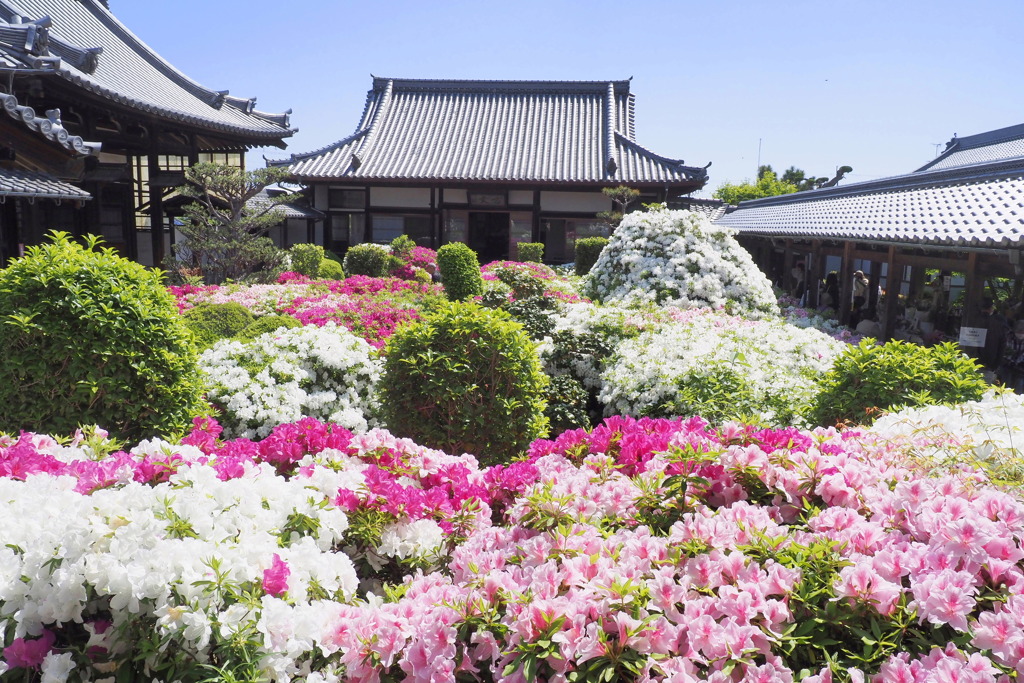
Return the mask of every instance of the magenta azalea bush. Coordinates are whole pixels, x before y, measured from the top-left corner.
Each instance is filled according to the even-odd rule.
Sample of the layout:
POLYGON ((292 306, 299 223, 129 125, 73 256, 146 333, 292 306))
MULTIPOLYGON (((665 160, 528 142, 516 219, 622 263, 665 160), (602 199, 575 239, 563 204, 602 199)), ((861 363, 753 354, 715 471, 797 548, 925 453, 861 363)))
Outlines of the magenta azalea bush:
POLYGON ((419 318, 421 311, 444 299, 440 286, 393 278, 374 278, 366 276, 353 276, 341 281, 329 280, 311 280, 295 273, 283 273, 276 285, 186 286, 169 288, 177 298, 179 310, 183 312, 200 303, 216 303, 235 302, 242 304, 256 315, 283 314, 293 316, 304 325, 322 326, 331 321, 345 328, 379 349, 399 325, 419 318))
POLYGON ((703 420, 615 418, 596 427, 533 443, 527 461, 482 470, 472 455, 451 456, 377 430, 360 435, 309 418, 278 427, 263 441, 221 440, 218 424, 204 419, 180 442, 149 441, 122 452, 94 432, 64 443, 29 433, 0 440, 0 516, 32 524, 6 524, 0 558, 0 620, 5 678, 63 680, 463 681, 812 681, 986 681, 1009 683, 1024 675, 1024 503, 987 482, 981 470, 933 474, 923 467, 911 433, 757 428, 731 423, 714 430, 703 420))

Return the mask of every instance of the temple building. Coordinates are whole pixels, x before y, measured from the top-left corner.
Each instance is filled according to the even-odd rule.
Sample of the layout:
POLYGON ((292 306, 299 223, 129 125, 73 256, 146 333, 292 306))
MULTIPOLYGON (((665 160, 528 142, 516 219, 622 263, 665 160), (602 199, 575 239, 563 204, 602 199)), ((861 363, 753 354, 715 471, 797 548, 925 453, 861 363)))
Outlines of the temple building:
POLYGON ((385 243, 402 233, 429 248, 459 240, 476 249, 482 262, 514 256, 517 242, 543 242, 548 263, 573 260, 575 238, 608 234, 609 226, 595 216, 614 207, 601 189, 624 185, 641 191, 641 202, 687 203, 685 197, 707 183, 707 167, 692 166, 651 152, 636 142, 634 101, 629 82, 423 80, 374 77, 355 133, 325 148, 271 163, 290 166, 294 179, 308 187, 315 208, 327 215, 322 229, 317 229, 317 242, 338 253, 359 242, 385 243))
MULTIPOLYGON (((858 269, 871 279, 867 307, 877 308, 887 338, 902 325, 914 328, 923 309, 928 308, 927 326, 957 339, 957 330, 978 325, 983 299, 992 295, 995 279, 1013 283, 1011 303, 1020 301, 1024 287, 1024 124, 959 138, 954 136, 940 155, 910 173, 882 179, 742 202, 717 222, 739 230, 739 239, 770 278, 785 289, 792 264, 803 261, 810 281, 819 283, 829 270, 837 269, 840 288, 840 320, 849 318, 853 275, 858 269), (880 302, 880 292, 893 294, 880 302)), ((808 288, 808 305, 817 306, 817 288, 808 288)))
POLYGON ((165 205, 183 179, 184 169, 200 160, 243 166, 245 152, 253 147, 284 146, 284 139, 293 134, 288 114, 268 114, 255 110, 255 99, 233 97, 226 91, 214 91, 195 83, 160 57, 115 18, 103 0, 0 0, 0 185, 0 265, 24 252, 25 246, 41 242, 47 230, 60 229, 76 234, 95 233, 127 256, 148 265, 161 263, 170 248, 173 219, 165 205))

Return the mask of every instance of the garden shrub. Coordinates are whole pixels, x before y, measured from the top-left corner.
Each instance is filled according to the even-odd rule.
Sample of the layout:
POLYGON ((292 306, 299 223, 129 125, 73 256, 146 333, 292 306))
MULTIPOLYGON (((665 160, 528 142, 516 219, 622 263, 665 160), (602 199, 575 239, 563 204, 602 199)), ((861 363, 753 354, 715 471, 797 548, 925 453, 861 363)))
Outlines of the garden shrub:
POLYGON ((543 259, 544 243, 529 243, 525 242, 517 244, 517 259, 522 262, 529 262, 542 263, 543 259))
POLYGON ((364 275, 372 277, 383 277, 387 274, 389 263, 389 253, 383 246, 371 243, 364 243, 350 247, 345 256, 343 266, 344 273, 349 276, 358 275, 364 275))
POLYGON ((299 327, 303 324, 293 317, 286 315, 268 315, 256 319, 233 337, 240 342, 250 342, 263 335, 284 328, 290 329, 299 327))
POLYGON ((333 260, 324 259, 320 264, 317 275, 320 279, 335 280, 341 280, 345 279, 345 274, 341 263, 333 260))
POLYGON ((202 354, 199 361, 205 377, 208 400, 222 411, 221 423, 227 436, 266 437, 275 426, 307 417, 322 419, 352 430, 366 430, 376 409, 375 388, 381 371, 377 353, 368 343, 331 321, 322 327, 306 326, 267 333, 247 343, 235 340, 223 340, 202 354))
POLYGON ((579 238, 575 241, 575 274, 581 276, 588 274, 598 259, 601 252, 609 242, 608 238, 602 237, 585 237, 579 238))
POLYGON ((207 303, 198 305, 182 314, 186 325, 192 332, 200 349, 208 348, 221 339, 234 337, 255 321, 255 317, 249 309, 239 303, 233 302, 224 303, 207 303))
POLYGON ((549 422, 550 436, 554 437, 563 432, 569 430, 590 428, 591 422, 587 412, 589 396, 588 392, 579 381, 568 375, 560 375, 551 378, 546 394, 547 407, 545 411, 545 415, 549 422))
POLYGON ((598 302, 618 301, 626 304, 651 303, 689 308, 726 308, 729 312, 752 317, 778 314, 776 299, 768 280, 733 236, 734 230, 713 224, 702 213, 655 209, 627 214, 594 264, 586 284, 586 294, 598 302))
POLYGON ((621 414, 639 417, 701 416, 715 424, 734 419, 777 425, 789 425, 800 420, 817 394, 819 380, 845 345, 816 330, 793 327, 779 320, 752 321, 711 311, 687 311, 680 318, 620 343, 602 375, 601 399, 606 415, 621 414))
POLYGON ((452 302, 425 316, 422 320, 402 327, 388 340, 380 397, 383 419, 393 433, 454 454, 470 452, 485 464, 502 463, 523 452, 532 440, 546 433, 544 393, 547 383, 533 344, 521 328, 503 312, 487 309, 471 302, 452 302))
POLYGON ((869 424, 884 411, 907 406, 946 405, 981 399, 988 386, 983 377, 981 368, 975 360, 964 355, 956 344, 950 342, 928 347, 896 340, 877 346, 871 340, 864 340, 856 346, 848 346, 844 353, 837 357, 831 371, 823 378, 821 388, 808 415, 814 423, 826 426, 843 423, 869 424))
POLYGON ((554 333, 553 306, 548 298, 541 297, 524 298, 511 301, 507 300, 501 305, 501 309, 509 313, 513 320, 521 324, 532 339, 539 341, 554 333))
POLYGON ((98 247, 99 238, 87 237, 85 247, 73 242, 67 233, 53 232, 50 243, 28 248, 27 254, 0 271, 0 350, 0 430, 16 432, 23 429, 67 435, 83 424, 98 424, 118 438, 134 439, 172 433, 187 426, 192 418, 204 411, 193 341, 159 272, 118 256, 113 249, 98 247))
POLYGON ((319 277, 320 273, 321 265, 325 258, 324 248, 322 246, 308 243, 299 243, 292 246, 289 251, 291 262, 291 270, 311 278, 319 277))
POLYGON ((483 281, 480 270, 480 266, 476 253, 468 245, 461 243, 452 243, 441 246, 437 253, 437 264, 443 286, 449 299, 453 301, 461 301, 483 294, 483 281))
POLYGON ((492 271, 499 281, 509 286, 512 296, 516 299, 523 299, 543 296, 545 289, 544 281, 534 277, 529 272, 508 267, 501 267, 492 271))

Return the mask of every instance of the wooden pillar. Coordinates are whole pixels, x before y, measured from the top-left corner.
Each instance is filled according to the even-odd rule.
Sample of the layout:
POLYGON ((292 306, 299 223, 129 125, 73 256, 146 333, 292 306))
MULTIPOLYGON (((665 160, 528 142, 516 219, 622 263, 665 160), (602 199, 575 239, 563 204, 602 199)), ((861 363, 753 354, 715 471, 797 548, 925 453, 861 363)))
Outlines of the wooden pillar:
POLYGON ((883 334, 883 339, 893 339, 898 311, 898 301, 902 278, 896 276, 896 271, 900 270, 900 276, 902 275, 902 266, 897 266, 896 259, 896 246, 890 246, 888 252, 887 266, 886 295, 883 334))
POLYGON ((532 197, 532 220, 531 218, 532 241, 536 243, 541 241, 541 236, 540 215, 541 211, 540 194, 540 190, 534 190, 532 197))
POLYGON ((844 241, 842 261, 840 272, 839 303, 838 307, 840 322, 845 325, 849 324, 853 291, 853 281, 855 241, 844 241))
POLYGON ((787 239, 785 241, 783 261, 783 271, 779 283, 779 287, 787 294, 791 293, 794 284, 791 272, 793 267, 794 260, 793 245, 793 240, 787 239))
POLYGON ((877 310, 878 300, 878 295, 881 278, 881 263, 871 259, 869 269, 869 283, 867 300, 864 307, 871 307, 877 310))
POLYGON ((437 221, 432 238, 433 242, 432 248, 436 250, 441 244, 443 239, 444 223, 444 188, 439 186, 437 203, 438 207, 438 214, 437 221))
POLYGON ((814 240, 811 245, 810 262, 807 266, 806 276, 807 278, 807 308, 812 309, 816 309, 819 305, 819 297, 822 281, 825 275, 824 270, 824 259, 821 253, 821 240, 814 240))
POLYGON ((964 307, 960 325, 974 327, 978 326, 981 318, 980 309, 983 296, 984 276, 979 274, 977 270, 977 252, 969 252, 965 273, 965 288, 964 307))
POLYGON ((315 225, 316 219, 311 218, 307 218, 306 242, 310 244, 315 244, 315 225))
POLYGON ((151 233, 153 266, 160 267, 163 263, 165 254, 164 249, 164 227, 163 188, 154 186, 154 180, 160 175, 159 154, 159 131, 154 126, 150 131, 150 147, 148 156, 150 207, 150 225, 151 233))
POLYGON ((437 203, 437 196, 438 188, 430 187, 430 218, 431 228, 430 247, 436 250, 438 240, 439 226, 437 203))

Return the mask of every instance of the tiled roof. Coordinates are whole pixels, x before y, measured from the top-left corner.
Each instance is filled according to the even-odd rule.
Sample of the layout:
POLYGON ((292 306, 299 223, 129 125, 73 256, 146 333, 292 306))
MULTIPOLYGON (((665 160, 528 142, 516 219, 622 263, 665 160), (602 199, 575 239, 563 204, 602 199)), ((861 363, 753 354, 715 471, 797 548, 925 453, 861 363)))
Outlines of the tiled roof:
POLYGON ((995 247, 1020 246, 1024 241, 1024 162, 1020 160, 1000 160, 992 163, 958 167, 946 170, 923 171, 885 179, 744 202, 734 211, 719 219, 716 223, 738 229, 741 233, 781 236, 929 244, 968 247, 995 247))
MULTIPOLYGON (((275 214, 279 214, 284 219, 309 219, 320 220, 324 218, 324 214, 317 210, 304 205, 300 203, 282 203, 276 205, 272 210, 275 214)), ((255 210, 263 210, 271 204, 271 194, 267 190, 263 190, 248 201, 246 205, 255 210)), ((280 196, 280 193, 275 193, 275 196, 280 196)))
POLYGON ((948 143, 943 153, 916 172, 949 169, 961 166, 971 165, 1015 158, 1024 158, 1024 124, 961 138, 954 137, 948 143))
POLYGON ((0 107, 12 118, 23 123, 27 128, 56 143, 73 153, 84 156, 93 155, 99 152, 101 148, 101 144, 97 142, 86 142, 79 136, 71 135, 64 127, 60 119, 60 110, 48 110, 45 116, 40 117, 31 107, 20 105, 14 95, 0 93, 0 107))
POLYGON ((23 70, 45 70, 54 72, 61 78, 103 98, 152 115, 203 129, 246 137, 251 144, 276 144, 294 132, 289 127, 287 114, 266 114, 254 110, 255 100, 229 97, 226 92, 212 91, 192 81, 165 61, 121 24, 99 0, 0 0, 0 53, 6 62, 18 62, 23 70))
POLYGON ((356 133, 332 145, 276 163, 289 165, 295 176, 304 179, 447 180, 470 181, 667 184, 703 185, 707 178, 706 169, 656 155, 635 142, 633 95, 629 92, 629 81, 601 82, 569 81, 471 81, 374 78, 356 133))
POLYGON ((722 216, 730 206, 721 200, 717 199, 708 199, 684 196, 668 202, 669 208, 680 208, 700 213, 707 217, 709 220, 714 221, 722 216))
POLYGON ((0 197, 17 197, 40 198, 59 200, 74 200, 78 201, 92 199, 90 194, 72 185, 62 182, 47 174, 43 173, 4 169, 0 168, 0 197))

